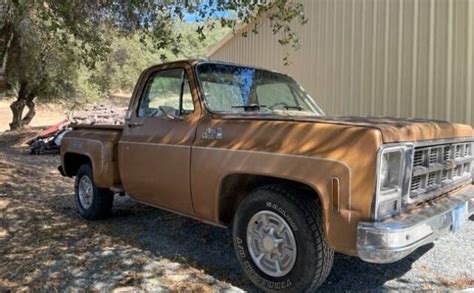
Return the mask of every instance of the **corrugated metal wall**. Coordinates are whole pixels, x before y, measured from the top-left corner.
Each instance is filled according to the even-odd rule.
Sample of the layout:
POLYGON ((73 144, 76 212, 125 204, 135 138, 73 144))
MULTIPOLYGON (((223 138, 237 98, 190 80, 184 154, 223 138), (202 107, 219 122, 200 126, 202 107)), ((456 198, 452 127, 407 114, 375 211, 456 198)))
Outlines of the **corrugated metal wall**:
POLYGON ((293 50, 280 47, 267 24, 262 26, 258 35, 250 34, 246 39, 238 35, 226 42, 210 55, 211 59, 223 60, 269 68, 290 74, 302 84, 328 114, 415 117, 442 119, 474 125, 474 0, 304 0, 306 14, 310 21, 305 26, 297 27, 303 48, 291 55, 292 65, 284 66, 282 60, 286 52, 293 50))

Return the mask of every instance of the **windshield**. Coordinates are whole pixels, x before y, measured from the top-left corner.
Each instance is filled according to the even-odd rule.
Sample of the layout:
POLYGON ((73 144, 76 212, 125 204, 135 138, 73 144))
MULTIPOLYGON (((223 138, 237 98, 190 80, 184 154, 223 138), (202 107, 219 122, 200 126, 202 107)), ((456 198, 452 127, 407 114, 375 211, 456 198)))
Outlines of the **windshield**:
POLYGON ((274 113, 284 115, 304 115, 319 116, 324 114, 312 98, 291 78, 285 75, 269 71, 246 67, 225 64, 207 63, 202 63, 197 66, 197 73, 203 92, 205 101, 210 111, 215 112, 235 113, 248 112, 274 113))

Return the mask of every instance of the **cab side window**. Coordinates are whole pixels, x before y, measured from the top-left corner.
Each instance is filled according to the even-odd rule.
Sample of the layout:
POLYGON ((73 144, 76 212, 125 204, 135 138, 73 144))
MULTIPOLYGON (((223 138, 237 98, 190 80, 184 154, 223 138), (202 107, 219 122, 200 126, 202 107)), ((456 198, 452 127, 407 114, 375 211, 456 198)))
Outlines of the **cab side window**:
POLYGON ((179 68, 160 71, 150 76, 141 97, 138 112, 138 117, 154 117, 179 116, 188 114, 194 112, 194 106, 188 80, 185 73, 184 69, 179 68))

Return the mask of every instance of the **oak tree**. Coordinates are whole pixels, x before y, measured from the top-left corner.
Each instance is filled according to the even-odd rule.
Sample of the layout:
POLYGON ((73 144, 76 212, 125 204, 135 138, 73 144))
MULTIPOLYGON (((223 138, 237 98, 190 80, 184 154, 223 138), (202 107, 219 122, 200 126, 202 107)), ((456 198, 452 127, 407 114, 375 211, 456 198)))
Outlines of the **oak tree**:
POLYGON ((16 99, 11 105, 13 117, 10 128, 17 129, 29 124, 35 113, 35 98, 39 96, 58 97, 66 98, 71 87, 71 80, 75 73, 74 69, 82 65, 92 68, 99 62, 104 61, 111 48, 110 32, 113 31, 124 36, 140 33, 144 39, 151 40, 153 47, 158 50, 167 49, 175 53, 180 51, 184 36, 176 32, 176 25, 191 14, 196 24, 195 33, 199 40, 205 40, 207 31, 218 22, 221 26, 231 28, 238 32, 237 27, 243 24, 252 24, 252 32, 257 34, 260 21, 264 18, 269 20, 274 34, 278 36, 279 43, 286 46, 298 47, 298 39, 291 26, 293 22, 306 23, 302 4, 295 0, 241 0, 237 1, 219 0, 140 0, 12 0, 0 0, 0 93, 7 90, 15 92, 16 99), (24 109, 28 107, 28 114, 23 115, 24 109))

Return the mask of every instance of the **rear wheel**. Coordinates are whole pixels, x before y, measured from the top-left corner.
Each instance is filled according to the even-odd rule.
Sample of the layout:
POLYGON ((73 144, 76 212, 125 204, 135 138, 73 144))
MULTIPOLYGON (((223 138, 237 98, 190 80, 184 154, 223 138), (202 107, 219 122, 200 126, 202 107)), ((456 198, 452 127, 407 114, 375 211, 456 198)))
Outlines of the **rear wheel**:
POLYGON ((87 220, 97 220, 106 218, 109 214, 113 203, 113 192, 107 189, 97 187, 93 180, 93 175, 91 166, 88 164, 84 164, 78 170, 75 181, 75 194, 76 202, 80 215, 87 220))
POLYGON ((246 274, 256 286, 266 291, 273 292, 294 292, 313 291, 325 281, 332 267, 334 252, 328 245, 325 239, 322 214, 319 202, 312 196, 284 186, 276 185, 269 185, 257 189, 247 196, 240 205, 236 214, 233 225, 233 241, 237 256, 246 274))

